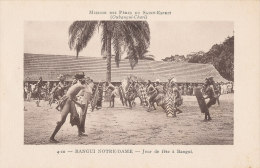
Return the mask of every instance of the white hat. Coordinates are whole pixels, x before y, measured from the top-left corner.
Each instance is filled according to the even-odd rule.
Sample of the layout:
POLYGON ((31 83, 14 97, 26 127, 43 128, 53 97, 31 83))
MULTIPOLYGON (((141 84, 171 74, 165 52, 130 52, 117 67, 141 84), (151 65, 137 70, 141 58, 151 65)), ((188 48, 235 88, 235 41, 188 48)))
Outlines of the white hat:
POLYGON ((156 79, 156 82, 160 82, 160 80, 158 79, 156 79))

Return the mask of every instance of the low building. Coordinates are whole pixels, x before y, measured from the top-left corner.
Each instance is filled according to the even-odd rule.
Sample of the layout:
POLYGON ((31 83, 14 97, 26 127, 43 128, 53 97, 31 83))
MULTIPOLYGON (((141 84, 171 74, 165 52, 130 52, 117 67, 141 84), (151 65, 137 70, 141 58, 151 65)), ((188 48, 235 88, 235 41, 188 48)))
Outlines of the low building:
MULTIPOLYGON (((180 63, 176 63, 160 61, 140 60, 136 66, 132 70, 128 60, 125 59, 120 61, 119 67, 117 67, 114 60, 112 60, 111 71, 111 82, 117 83, 128 76, 134 75, 142 80, 146 81, 151 80, 153 83, 157 78, 162 82, 167 82, 169 78, 175 77, 178 83, 204 83, 205 77, 213 76, 216 82, 227 82, 227 80, 222 77, 214 67, 214 66, 210 64, 180 63)), ((61 74, 66 75, 68 80, 72 80, 75 73, 84 72, 85 74, 96 82, 101 81, 105 81, 106 77, 106 60, 101 58, 93 57, 80 57, 75 60, 75 56, 59 55, 52 55, 34 54, 24 53, 24 81, 37 81, 40 76, 43 78, 43 81, 58 81, 57 77, 61 74)))

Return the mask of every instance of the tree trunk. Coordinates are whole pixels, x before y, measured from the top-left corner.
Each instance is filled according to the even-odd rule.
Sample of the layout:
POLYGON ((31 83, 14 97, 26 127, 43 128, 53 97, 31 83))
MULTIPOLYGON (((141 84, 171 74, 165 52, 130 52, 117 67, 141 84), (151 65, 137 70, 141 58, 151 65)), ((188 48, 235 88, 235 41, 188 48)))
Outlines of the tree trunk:
POLYGON ((106 55, 107 65, 106 80, 107 82, 111 82, 111 35, 109 34, 107 35, 106 46, 106 55))
POLYGON ((76 54, 76 59, 78 59, 79 51, 77 49, 76 54))

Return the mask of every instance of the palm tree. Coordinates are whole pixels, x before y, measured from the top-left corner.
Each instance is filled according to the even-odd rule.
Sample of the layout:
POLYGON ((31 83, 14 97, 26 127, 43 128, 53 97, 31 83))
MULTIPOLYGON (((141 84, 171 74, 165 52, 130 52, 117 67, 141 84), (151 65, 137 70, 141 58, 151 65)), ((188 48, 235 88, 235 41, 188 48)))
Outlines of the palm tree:
POLYGON ((132 69, 138 63, 138 59, 142 59, 143 55, 142 53, 149 47, 150 43, 150 33, 149 24, 145 21, 75 21, 69 28, 69 46, 72 51, 72 49, 76 50, 76 59, 80 51, 84 49, 95 32, 97 30, 101 29, 102 32, 101 37, 102 48, 101 49, 101 53, 106 55, 107 67, 107 71, 106 80, 110 82, 111 80, 111 57, 112 53, 111 48, 113 47, 115 54, 115 61, 118 67, 121 59, 121 55, 126 52, 129 59, 130 65, 132 69))

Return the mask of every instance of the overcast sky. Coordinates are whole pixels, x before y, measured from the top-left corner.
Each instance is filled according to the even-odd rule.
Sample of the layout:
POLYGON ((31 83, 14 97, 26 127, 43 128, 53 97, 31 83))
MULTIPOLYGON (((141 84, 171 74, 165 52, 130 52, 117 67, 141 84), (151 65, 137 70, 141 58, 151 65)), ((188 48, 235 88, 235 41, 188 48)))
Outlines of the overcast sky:
MULTIPOLYGON (((212 45, 221 43, 229 36, 233 36, 233 22, 205 22, 207 21, 199 22, 179 22, 173 21, 171 22, 148 22, 150 27, 151 37, 151 44, 149 49, 150 53, 154 55, 156 60, 160 60, 166 57, 177 54, 182 55, 186 55, 192 52, 203 51, 207 52, 211 47, 212 45)), ((73 21, 69 22, 34 22, 25 22, 24 47, 24 53, 45 54, 71 55, 75 55, 75 51, 70 51, 68 44, 68 28, 73 21)), ((97 31, 86 47, 79 55, 83 56, 100 57, 101 50, 100 35, 97 31)))

